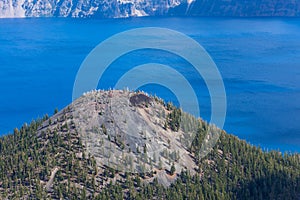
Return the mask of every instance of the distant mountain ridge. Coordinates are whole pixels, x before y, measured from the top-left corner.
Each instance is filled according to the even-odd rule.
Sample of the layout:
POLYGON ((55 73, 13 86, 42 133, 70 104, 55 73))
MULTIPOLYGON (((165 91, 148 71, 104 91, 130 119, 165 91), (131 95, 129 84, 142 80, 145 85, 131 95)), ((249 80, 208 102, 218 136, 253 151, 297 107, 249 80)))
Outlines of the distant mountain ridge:
POLYGON ((31 17, 64 17, 87 18, 91 17, 104 18, 120 18, 146 16, 225 16, 244 17, 267 16, 287 16, 291 17, 300 16, 300 1, 292 0, 222 0, 170 0, 166 1, 162 0, 33 0, 0 0, 0 18, 31 17))

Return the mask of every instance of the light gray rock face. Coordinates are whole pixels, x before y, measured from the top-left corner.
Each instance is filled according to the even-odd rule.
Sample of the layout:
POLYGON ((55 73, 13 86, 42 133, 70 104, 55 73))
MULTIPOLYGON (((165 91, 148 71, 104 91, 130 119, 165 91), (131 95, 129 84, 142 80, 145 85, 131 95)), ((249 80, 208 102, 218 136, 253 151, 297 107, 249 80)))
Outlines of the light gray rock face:
POLYGON ((8 18, 21 17, 25 17, 25 13, 26 9, 24 9, 24 0, 0 0, 0 18, 8 18))
POLYGON ((86 17, 117 18, 139 16, 149 16, 164 15, 168 13, 169 8, 177 6, 183 2, 184 0, 137 0, 1 0, 0 5, 0 17, 4 18, 7 17, 26 17, 24 16, 33 17, 86 17))
MULTIPOLYGON (((94 156, 100 166, 108 166, 121 171, 145 173, 160 169, 170 169, 173 162, 179 172, 182 169, 188 169, 192 172, 196 166, 188 149, 192 141, 187 140, 183 141, 186 138, 192 138, 192 133, 180 131, 174 132, 163 127, 167 115, 169 111, 159 102, 143 93, 134 93, 126 91, 93 91, 85 94, 73 103, 73 121, 76 125, 76 129, 87 149, 88 153, 94 156)), ((194 131, 197 126, 195 122, 194 131)))
MULTIPOLYGON (((37 134, 38 140, 43 141, 43 144, 47 144, 54 135, 58 136, 63 139, 60 152, 64 152, 65 147, 69 153, 74 152, 74 156, 81 159, 87 155, 93 157, 98 168, 103 173, 105 168, 110 168, 122 173, 127 172, 137 174, 143 174, 148 177, 143 182, 152 182, 155 178, 163 185, 168 186, 175 180, 180 172, 187 170, 192 174, 197 173, 198 167, 195 159, 203 158, 203 162, 211 163, 215 162, 208 158, 204 158, 212 149, 212 141, 219 138, 220 134, 224 134, 223 131, 212 125, 209 125, 199 118, 197 119, 191 115, 176 108, 169 104, 166 106, 162 99, 150 96, 143 92, 132 92, 125 90, 111 90, 107 91, 100 90, 96 90, 85 93, 71 104, 44 122, 39 128, 37 134), (191 149, 196 134, 202 134, 201 150, 195 154, 191 149), (171 124, 177 123, 178 130, 172 129, 171 124), (170 171, 173 165, 175 168, 174 174, 170 171)), ((46 189, 51 188, 53 178, 58 170, 52 169, 52 175, 45 185, 46 189)), ((219 155, 223 154, 222 150, 218 149, 219 155)))
MULTIPOLYGON (((93 156, 99 169, 101 169, 109 167, 123 173, 123 172, 149 174, 155 173, 156 174, 146 179, 145 182, 152 182, 154 178, 158 178, 158 182, 166 186, 171 184, 182 170, 189 170, 191 174, 196 173, 197 165, 195 162, 195 156, 190 150, 193 139, 199 127, 205 124, 201 119, 197 119, 187 113, 181 112, 180 128, 176 131, 171 130, 167 122, 173 110, 168 108, 161 99, 150 96, 142 92, 132 92, 124 90, 114 90, 106 91, 100 90, 98 91, 91 91, 86 93, 64 109, 53 116, 49 120, 45 121, 38 131, 38 138, 48 138, 47 134, 54 133, 61 136, 66 136, 65 141, 80 141, 83 145, 82 151, 75 145, 69 148, 76 152, 76 157, 81 158, 85 155, 93 156), (175 168, 175 173, 170 175, 169 171, 174 164, 175 168)), ((50 178, 45 188, 50 188, 52 182, 50 178)), ((207 147, 209 143, 204 140, 203 143, 207 147)), ((55 169, 51 174, 55 175, 55 169)), ((221 131, 216 128, 215 131, 221 131)))
POLYGON ((0 18, 27 17, 83 17, 87 18, 91 17, 104 18, 118 18, 144 16, 241 16, 245 17, 250 16, 300 16, 300 1, 290 0, 213 0, 0 0, 0 18))

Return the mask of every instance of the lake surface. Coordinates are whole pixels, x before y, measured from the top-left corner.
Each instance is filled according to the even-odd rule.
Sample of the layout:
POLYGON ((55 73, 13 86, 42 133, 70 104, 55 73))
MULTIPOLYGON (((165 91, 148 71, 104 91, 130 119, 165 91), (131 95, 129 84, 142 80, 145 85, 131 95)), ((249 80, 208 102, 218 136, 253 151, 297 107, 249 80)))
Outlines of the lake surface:
MULTIPOLYGON (((232 133, 254 145, 258 145, 266 149, 278 149, 282 151, 300 152, 300 19, 276 18, 252 18, 244 19, 226 18, 148 18, 114 19, 105 20, 48 18, 49 19, 0 19, 0 133, 5 134, 12 131, 14 127, 20 127, 24 122, 28 122, 47 113, 52 114, 56 107, 60 109, 72 102, 72 91, 76 74, 82 62, 91 50, 102 41, 119 32, 140 27, 163 27, 179 31, 191 37, 201 44, 208 52, 216 63, 223 78, 227 95, 227 114, 224 128, 228 133, 232 133)), ((141 50, 121 57, 113 63, 106 79, 100 81, 99 88, 109 88, 111 83, 119 78, 122 73, 134 66, 155 61, 172 66, 182 72, 197 90, 202 92, 198 95, 200 103, 201 115, 204 119, 209 120, 211 107, 209 94, 201 77, 195 76, 183 67, 188 65, 184 60, 169 53, 150 50, 141 50)), ((149 85, 142 88, 150 93, 159 95, 168 101, 176 101, 175 96, 165 88, 155 85, 149 85)))

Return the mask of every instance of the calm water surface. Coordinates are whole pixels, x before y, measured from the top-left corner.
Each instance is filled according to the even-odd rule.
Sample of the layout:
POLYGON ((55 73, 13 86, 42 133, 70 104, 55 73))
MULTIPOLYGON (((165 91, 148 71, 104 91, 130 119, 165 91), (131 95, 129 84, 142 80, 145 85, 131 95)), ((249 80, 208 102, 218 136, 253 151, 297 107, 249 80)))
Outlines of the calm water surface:
MULTIPOLYGON (((0 133, 5 134, 12 131, 14 127, 20 127, 24 122, 28 122, 46 113, 52 114, 55 107, 60 109, 72 102, 72 90, 75 77, 81 63, 87 55, 96 45, 114 34, 133 28, 154 26, 169 28, 186 34, 202 44, 214 60, 218 67, 225 83, 228 104, 226 121, 224 129, 253 144, 270 149, 279 149, 283 151, 300 151, 300 19, 270 18, 237 19, 233 18, 224 19, 220 18, 142 18, 105 20, 83 19, 68 19, 54 18, 50 19, 0 19, 0 133)), ((140 50, 121 57, 112 64, 107 73, 107 77, 100 81, 99 87, 108 88, 125 72, 134 66, 154 61, 172 66, 183 74, 199 92, 198 97, 200 101, 201 116, 206 120, 210 120, 210 101, 209 94, 202 79, 189 70, 189 64, 179 57, 166 52, 151 50, 140 50)), ((142 88, 153 94, 157 94, 168 100, 177 101, 174 95, 165 88, 155 85, 149 85, 142 88)))

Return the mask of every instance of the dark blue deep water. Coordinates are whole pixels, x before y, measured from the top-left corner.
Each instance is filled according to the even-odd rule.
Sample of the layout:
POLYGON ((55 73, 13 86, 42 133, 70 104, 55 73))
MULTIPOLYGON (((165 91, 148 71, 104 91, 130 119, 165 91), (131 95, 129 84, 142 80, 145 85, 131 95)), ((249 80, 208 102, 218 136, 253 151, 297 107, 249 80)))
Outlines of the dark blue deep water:
MULTIPOLYGON (((182 32, 199 42, 209 53, 217 65, 224 80, 227 96, 227 114, 224 129, 228 132, 248 141, 252 144, 261 146, 265 149, 278 149, 282 151, 300 152, 300 19, 276 18, 254 18, 244 19, 226 18, 142 18, 106 20, 48 18, 44 19, 0 19, 0 134, 11 133, 14 127, 20 127, 24 122, 28 122, 47 113, 52 114, 56 107, 60 109, 71 103, 73 85, 77 71, 84 59, 91 50, 102 41, 115 34, 129 29, 141 27, 161 27, 168 28, 182 32)), ((179 68, 188 63, 179 58, 166 52, 141 50, 122 57, 112 64, 111 73, 98 87, 108 88, 113 80, 131 67, 148 62, 164 63, 179 68)), ((205 120, 210 120, 210 98, 202 79, 190 73, 182 71, 191 83, 202 93, 198 95, 200 102, 201 115, 205 120)), ((142 88, 150 93, 157 94, 168 100, 177 101, 172 93, 165 88, 155 85, 149 85, 142 88)))

